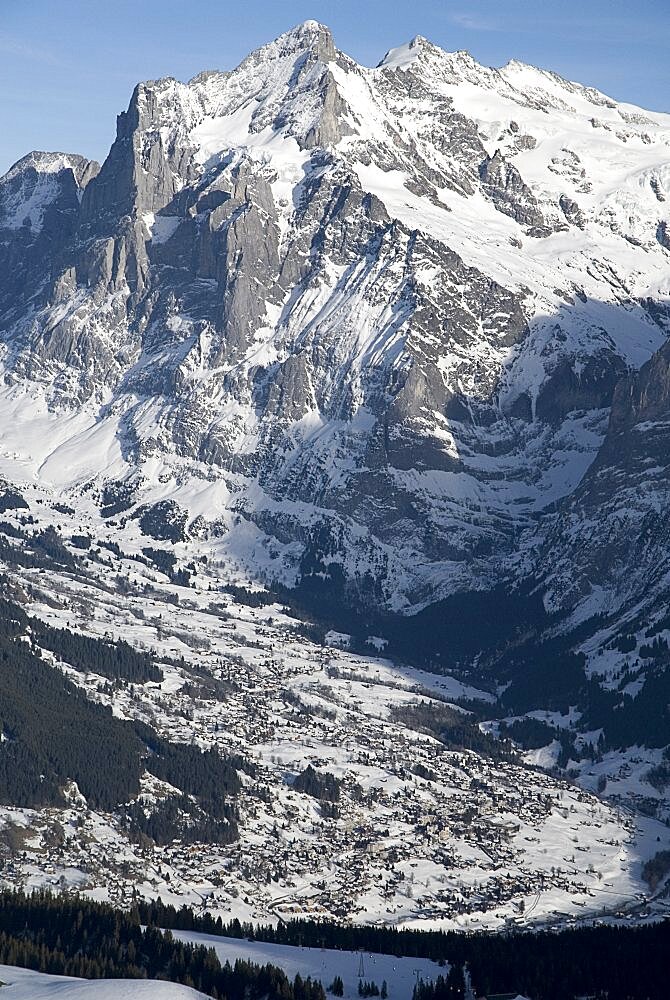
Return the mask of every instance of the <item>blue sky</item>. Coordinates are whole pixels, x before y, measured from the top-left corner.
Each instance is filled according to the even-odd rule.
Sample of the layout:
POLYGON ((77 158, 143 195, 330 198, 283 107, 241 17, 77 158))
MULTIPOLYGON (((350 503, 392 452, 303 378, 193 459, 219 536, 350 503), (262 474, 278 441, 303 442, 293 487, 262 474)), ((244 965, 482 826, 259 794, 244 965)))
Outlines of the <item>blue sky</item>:
POLYGON ((448 50, 466 49, 486 65, 503 65, 510 57, 524 60, 598 88, 617 98, 658 110, 670 110, 670 63, 667 52, 670 35, 670 0, 521 0, 287 0, 32 0, 0 0, 0 173, 32 148, 78 152, 101 160, 114 137, 116 114, 125 108, 135 82, 166 75, 187 79, 204 68, 231 69, 252 49, 306 18, 318 19, 332 28, 337 46, 365 64, 375 65, 387 50, 421 33, 448 50))

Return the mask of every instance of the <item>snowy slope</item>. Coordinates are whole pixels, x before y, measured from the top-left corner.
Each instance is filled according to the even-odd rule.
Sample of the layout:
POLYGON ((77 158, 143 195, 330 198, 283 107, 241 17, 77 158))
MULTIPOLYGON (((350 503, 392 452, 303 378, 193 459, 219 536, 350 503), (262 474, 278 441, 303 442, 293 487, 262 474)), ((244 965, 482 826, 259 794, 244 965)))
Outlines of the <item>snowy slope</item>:
POLYGON ((190 988, 170 983, 138 980, 104 980, 92 981, 42 974, 31 970, 0 965, 0 981, 2 985, 2 994, 11 1000, 73 1000, 198 1000, 206 995, 190 988))
POLYGON ((396 1000, 410 1000, 418 977, 429 983, 439 975, 445 975, 447 970, 428 960, 419 958, 405 958, 389 955, 289 946, 221 937, 194 932, 173 931, 175 938, 192 944, 213 947, 221 963, 228 961, 232 965, 238 958, 260 964, 269 963, 283 969, 291 980, 298 974, 304 979, 308 977, 319 980, 327 988, 337 975, 343 979, 345 1000, 354 1000, 358 995, 359 978, 374 982, 380 987, 386 980, 389 998, 396 1000))
MULTIPOLYGON (((569 923, 609 915, 636 913, 651 899, 641 868, 657 851, 670 848, 670 830, 658 820, 596 797, 598 774, 614 772, 625 760, 608 758, 592 777, 584 764, 584 791, 553 773, 547 774, 516 756, 508 760, 446 744, 401 713, 421 705, 437 711, 453 699, 481 702, 485 712, 496 712, 493 695, 456 678, 395 665, 373 651, 367 656, 307 639, 298 621, 275 603, 245 606, 220 588, 235 579, 235 567, 213 557, 207 542, 150 543, 196 567, 188 587, 175 583, 142 557, 148 542, 132 519, 122 528, 88 519, 85 498, 69 509, 39 485, 24 490, 29 507, 4 512, 5 523, 37 533, 47 525, 59 525, 65 547, 80 560, 71 567, 17 567, 4 550, 13 598, 36 620, 99 638, 122 639, 141 649, 152 649, 164 676, 160 682, 110 684, 106 678, 63 661, 55 665, 93 700, 110 706, 116 718, 143 720, 168 740, 239 756, 253 768, 235 799, 240 837, 231 844, 149 843, 129 839, 121 808, 108 813, 92 808, 77 788, 68 789, 67 804, 39 809, 0 808, 0 833, 21 847, 5 861, 1 884, 26 889, 73 889, 91 898, 129 907, 137 896, 206 910, 216 917, 274 923, 296 916, 453 929, 501 928, 509 924, 569 923), (308 765, 341 781, 337 813, 332 817, 317 798, 295 788, 295 779, 308 765), (93 538, 90 549, 81 550, 72 542, 83 534, 93 538)), ((140 799, 150 812, 175 794, 175 788, 144 773, 140 799)), ((661 757, 641 754, 636 777, 642 789, 646 768, 661 757)), ((666 902, 659 898, 654 912, 664 912, 666 902)), ((613 795, 623 787, 612 781, 613 795)))

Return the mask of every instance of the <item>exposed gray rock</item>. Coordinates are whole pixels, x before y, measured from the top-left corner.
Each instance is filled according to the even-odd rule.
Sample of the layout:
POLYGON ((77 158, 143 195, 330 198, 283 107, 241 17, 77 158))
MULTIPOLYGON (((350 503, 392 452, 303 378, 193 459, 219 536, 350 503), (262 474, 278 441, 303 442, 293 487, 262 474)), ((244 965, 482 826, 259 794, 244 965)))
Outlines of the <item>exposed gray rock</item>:
POLYGON ((626 367, 620 358, 613 354, 603 354, 602 356, 589 358, 586 364, 581 366, 578 374, 567 360, 562 361, 545 382, 536 400, 535 414, 538 418, 550 422, 558 423, 570 412, 577 410, 602 409, 610 406, 618 383, 627 373, 626 367))
POLYGON ((592 600, 595 585, 605 610, 620 613, 631 604, 653 606, 658 599, 667 600, 667 575, 670 568, 670 509, 668 429, 670 425, 670 350, 666 344, 641 370, 619 381, 615 389, 607 434, 594 463, 573 495, 563 502, 543 544, 541 565, 551 568, 546 575, 551 602, 557 607, 571 607, 583 600, 592 600))
POLYGON ((561 195, 559 202, 560 208, 568 222, 578 227, 583 229, 585 225, 585 219, 583 214, 576 201, 565 195, 561 195))
POLYGON ((498 211, 512 218, 521 225, 529 227, 532 235, 546 235, 549 231, 543 215, 531 190, 524 182, 516 167, 505 160, 501 152, 497 150, 493 157, 487 156, 479 166, 479 174, 484 191, 491 200, 498 211))

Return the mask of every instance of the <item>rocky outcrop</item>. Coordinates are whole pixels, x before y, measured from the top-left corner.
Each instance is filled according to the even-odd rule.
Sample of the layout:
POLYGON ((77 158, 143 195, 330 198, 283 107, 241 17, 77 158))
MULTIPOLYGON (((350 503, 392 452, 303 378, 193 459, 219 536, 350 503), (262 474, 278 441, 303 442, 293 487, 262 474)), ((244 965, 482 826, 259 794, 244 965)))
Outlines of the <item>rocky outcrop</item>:
POLYGON ((546 380, 537 396, 535 407, 536 418, 550 422, 559 423, 571 412, 581 410, 592 410, 610 407, 618 384, 627 373, 626 366, 620 358, 613 354, 604 354, 600 356, 589 358, 584 365, 574 366, 567 360, 562 361, 546 380))
POLYGON ((670 570, 670 534, 668 527, 670 516, 670 447, 670 347, 664 346, 639 370, 620 380, 614 390, 608 430, 597 456, 575 493, 563 502, 547 534, 541 565, 552 566, 546 577, 550 600, 558 607, 572 607, 583 602, 594 607, 594 590, 604 611, 620 613, 633 603, 639 611, 646 604, 652 608, 667 592, 667 575, 670 570))
POLYGON ((522 226, 528 227, 531 235, 548 235, 549 229, 532 191, 524 182, 517 168, 506 161, 499 149, 492 157, 487 156, 479 166, 479 175, 484 192, 491 200, 498 211, 512 218, 522 226))
POLYGON ((564 194, 562 194, 559 200, 559 206, 567 221, 581 229, 585 228, 585 218, 577 202, 564 194))

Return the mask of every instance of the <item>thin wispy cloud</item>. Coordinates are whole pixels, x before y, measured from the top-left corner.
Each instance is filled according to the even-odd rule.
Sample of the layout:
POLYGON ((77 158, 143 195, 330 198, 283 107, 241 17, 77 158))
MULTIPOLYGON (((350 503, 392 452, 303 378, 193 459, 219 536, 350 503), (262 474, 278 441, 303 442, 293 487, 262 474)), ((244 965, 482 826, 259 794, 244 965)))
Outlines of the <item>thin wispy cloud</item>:
POLYGON ((17 106, 34 106, 39 108, 52 107, 76 108, 84 105, 95 108, 98 102, 95 95, 84 96, 80 93, 60 93, 46 90, 28 91, 18 89, 6 88, 0 85, 0 101, 11 102, 17 106))
POLYGON ((532 35, 543 35, 550 31, 561 36, 568 35, 574 38, 575 32, 586 33, 597 32, 601 41, 608 39, 620 40, 622 33, 629 39, 634 36, 637 40, 653 39, 657 36, 653 26, 641 21, 631 23, 630 19, 624 18, 609 17, 605 20, 588 16, 567 18, 552 14, 542 15, 535 14, 532 19, 507 17, 504 22, 475 11, 452 11, 446 15, 449 22, 465 30, 481 33, 504 33, 527 36, 532 35))
POLYGON ((37 62, 45 65, 62 66, 62 61, 55 56, 52 52, 25 43, 19 39, 0 32, 0 54, 26 60, 32 62, 37 62))
POLYGON ((464 29, 482 32, 498 32, 504 29, 500 23, 486 17, 468 13, 460 13, 456 12, 449 15, 449 20, 453 23, 464 29))

